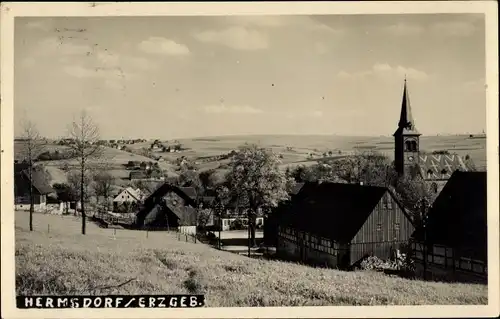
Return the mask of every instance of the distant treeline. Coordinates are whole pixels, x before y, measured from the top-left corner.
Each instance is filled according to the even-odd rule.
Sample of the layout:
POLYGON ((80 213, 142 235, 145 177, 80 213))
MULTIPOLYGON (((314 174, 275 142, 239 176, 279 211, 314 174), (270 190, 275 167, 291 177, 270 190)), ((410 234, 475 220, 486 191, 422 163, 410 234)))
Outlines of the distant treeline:
POLYGON ((70 151, 62 151, 56 150, 52 152, 48 151, 44 152, 37 157, 37 161, 41 161, 62 160, 75 158, 75 155, 70 151))

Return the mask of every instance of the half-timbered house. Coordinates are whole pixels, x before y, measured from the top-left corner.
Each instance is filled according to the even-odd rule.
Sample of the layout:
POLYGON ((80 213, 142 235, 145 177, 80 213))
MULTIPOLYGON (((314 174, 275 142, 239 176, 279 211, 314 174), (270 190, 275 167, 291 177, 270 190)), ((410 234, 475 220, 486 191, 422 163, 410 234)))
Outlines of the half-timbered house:
POLYGON ((190 187, 177 187, 171 184, 165 183, 155 190, 149 197, 145 199, 142 209, 137 213, 135 225, 137 228, 154 229, 175 229, 181 227, 189 227, 196 231, 197 222, 196 193, 194 189, 190 187))
POLYGON ((33 193, 34 211, 44 211, 47 207, 47 195, 55 192, 53 188, 48 183, 42 171, 35 167, 33 167, 31 177, 31 183, 30 181, 29 168, 28 164, 24 163, 15 163, 14 168, 14 186, 15 208, 17 210, 29 210, 31 204, 30 193, 31 184, 33 187, 33 193))
POLYGON ((306 263, 341 268, 349 268, 368 256, 376 256, 382 259, 388 259, 397 250, 407 243, 414 229, 410 218, 403 207, 389 189, 382 187, 366 186, 354 184, 325 183, 305 183, 286 209, 282 211, 278 221, 277 255, 283 258, 298 260, 306 263))
POLYGON ((417 276, 429 280, 487 282, 487 213, 486 172, 460 172, 456 171, 451 177, 433 204, 426 216, 424 225, 418 227, 412 237, 412 243, 417 276))

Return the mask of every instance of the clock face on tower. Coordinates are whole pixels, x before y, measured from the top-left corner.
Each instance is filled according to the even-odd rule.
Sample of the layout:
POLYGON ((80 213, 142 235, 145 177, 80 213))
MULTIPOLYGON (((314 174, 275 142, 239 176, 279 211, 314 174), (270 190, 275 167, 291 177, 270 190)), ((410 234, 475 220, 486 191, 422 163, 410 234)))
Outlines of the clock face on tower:
POLYGON ((408 156, 407 158, 409 162, 412 162, 414 158, 412 157, 414 156, 408 156))

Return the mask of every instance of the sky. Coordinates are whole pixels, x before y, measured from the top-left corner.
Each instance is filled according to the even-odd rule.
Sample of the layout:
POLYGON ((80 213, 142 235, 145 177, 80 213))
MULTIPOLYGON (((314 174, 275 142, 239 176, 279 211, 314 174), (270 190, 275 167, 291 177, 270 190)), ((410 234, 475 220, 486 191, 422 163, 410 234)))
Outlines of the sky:
POLYGON ((406 75, 416 127, 423 135, 474 133, 486 130, 484 16, 475 14, 439 14, 389 15, 366 15, 256 16, 127 17, 15 18, 15 93, 14 112, 16 137, 22 130, 21 122, 27 119, 35 122, 41 134, 47 137, 65 137, 68 125, 85 109, 99 126, 102 138, 185 138, 207 136, 262 134, 323 134, 375 136, 393 134, 398 123, 404 79, 406 75))

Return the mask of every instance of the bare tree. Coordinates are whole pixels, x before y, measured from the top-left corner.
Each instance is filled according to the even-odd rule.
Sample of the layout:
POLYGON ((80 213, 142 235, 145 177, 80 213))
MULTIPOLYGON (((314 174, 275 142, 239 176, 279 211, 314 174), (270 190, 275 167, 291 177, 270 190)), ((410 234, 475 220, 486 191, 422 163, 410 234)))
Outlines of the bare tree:
POLYGON ((33 216, 34 208, 33 185, 33 166, 38 157, 43 151, 45 147, 45 141, 40 135, 34 123, 28 120, 23 123, 23 132, 22 136, 23 140, 23 156, 28 165, 29 191, 30 204, 29 217, 29 225, 30 231, 33 231, 33 216))
POLYGON ((98 142, 100 138, 98 126, 93 121, 91 117, 84 111, 82 111, 78 120, 73 122, 69 130, 69 135, 73 142, 68 145, 78 160, 80 175, 80 196, 82 220, 82 234, 85 234, 86 227, 85 196, 85 185, 87 182, 85 174, 90 167, 89 160, 99 158, 102 153, 102 149, 98 142))

